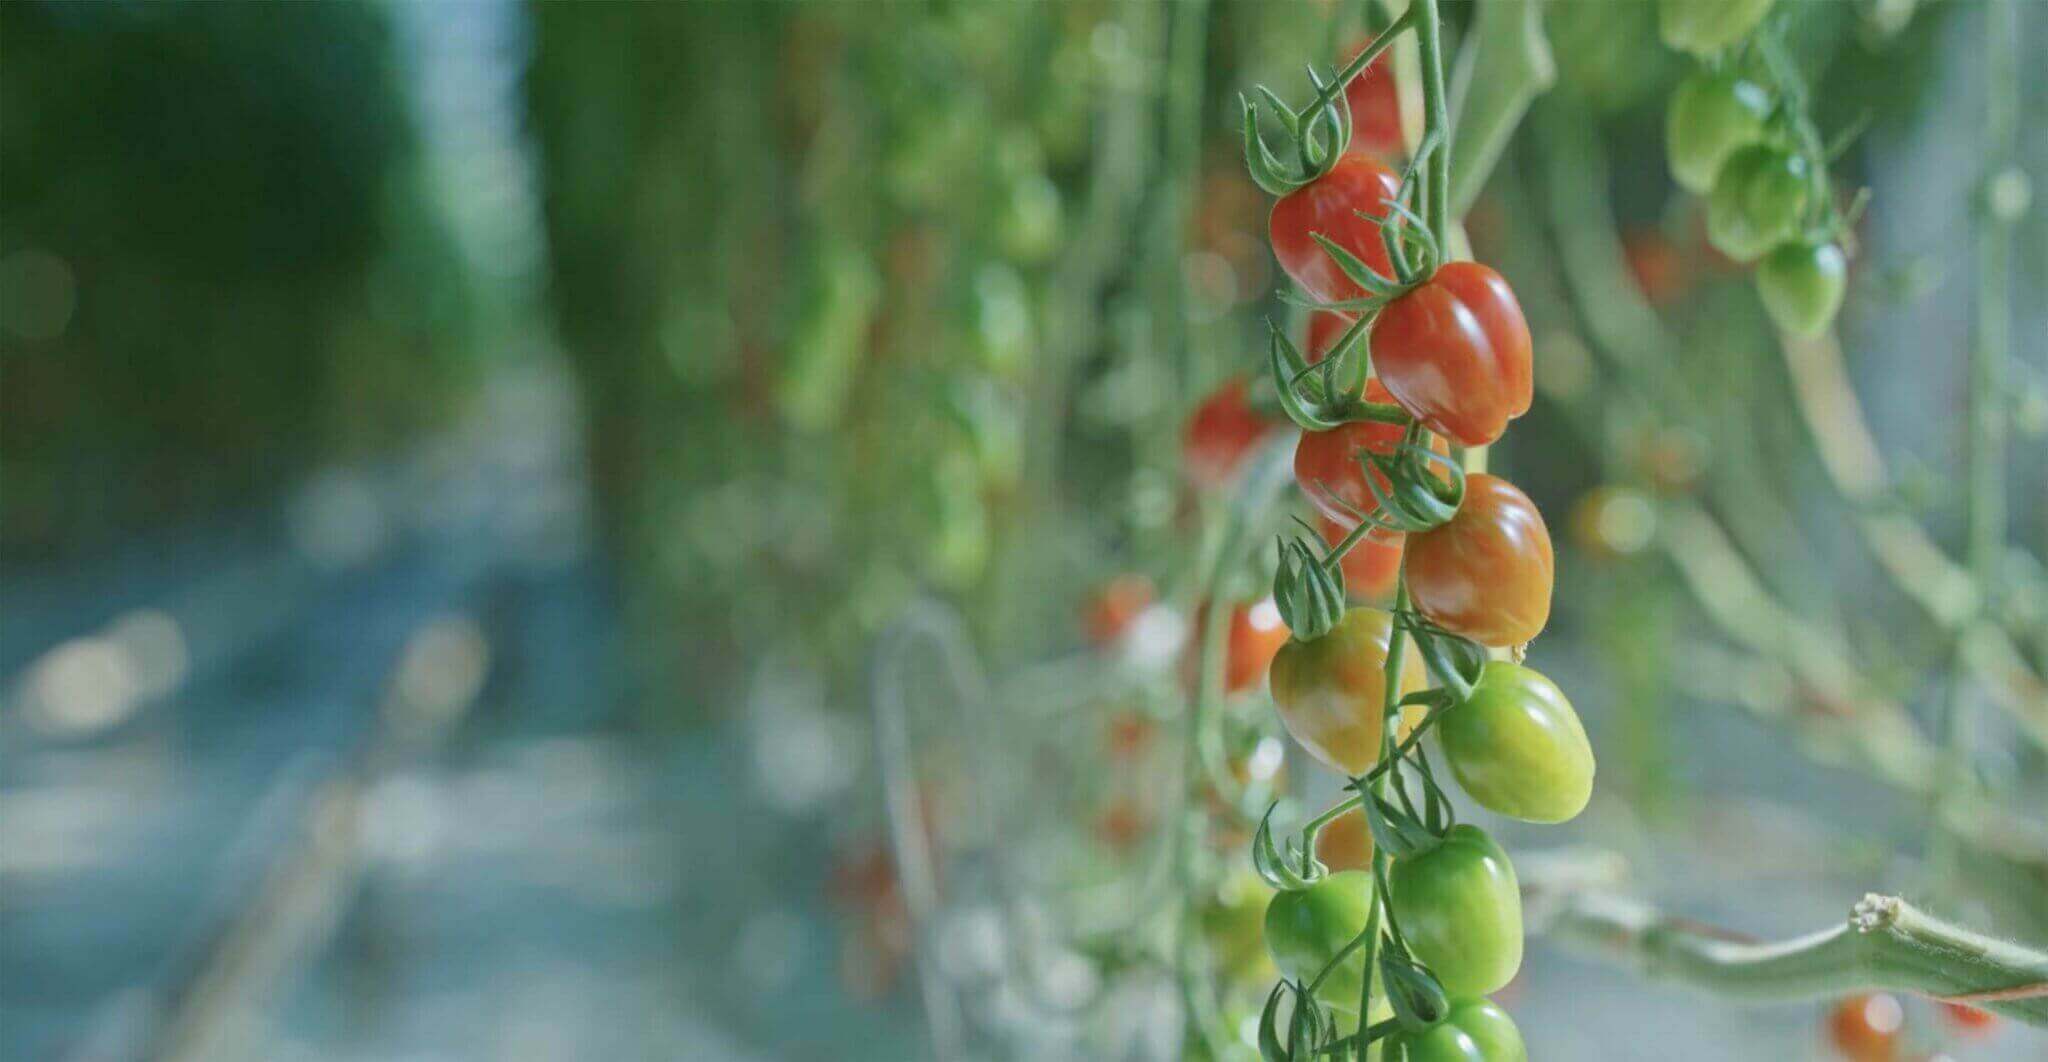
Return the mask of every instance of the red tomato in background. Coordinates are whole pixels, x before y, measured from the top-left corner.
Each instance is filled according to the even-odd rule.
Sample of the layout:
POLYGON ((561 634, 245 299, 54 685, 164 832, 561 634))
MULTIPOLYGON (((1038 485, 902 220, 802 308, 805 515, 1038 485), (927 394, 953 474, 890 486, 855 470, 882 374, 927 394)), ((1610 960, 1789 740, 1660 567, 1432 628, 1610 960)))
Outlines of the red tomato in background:
POLYGON ((1836 1050, 1851 1062, 1891 1062, 1898 1057, 1899 1036, 1903 1021, 1903 1009, 1896 998, 1887 994, 1871 994, 1848 997, 1837 1004, 1828 1018, 1829 1037, 1836 1050))
MULTIPOLYGON (((1351 150, 1383 159, 1393 159, 1402 155, 1405 147, 1401 117, 1398 84, 1387 53, 1383 53, 1348 83, 1345 90, 1353 123, 1351 150)), ((1345 63, 1356 57, 1372 43, 1373 38, 1364 38, 1347 52, 1345 63)))
MULTIPOLYGON (((1251 605, 1242 605, 1232 608, 1225 646, 1224 688, 1227 693, 1241 693, 1256 687, 1264 678, 1273 658, 1292 636, 1270 595, 1251 605)), ((1209 609, 1205 602, 1197 608, 1192 633, 1186 647, 1184 678, 1191 689, 1200 682, 1196 666, 1205 636, 1204 625, 1209 609)))
POLYGON ((1468 476, 1464 500, 1452 520, 1429 531, 1408 535, 1406 567, 1408 586, 1416 611, 1447 631, 1493 647, 1517 646, 1532 640, 1547 624, 1555 569, 1552 542, 1540 514, 1524 493, 1501 478, 1479 472, 1468 476))
POLYGON ((1091 596, 1084 614, 1084 629, 1089 642, 1098 647, 1110 646, 1120 639, 1134 619, 1153 602, 1155 594, 1152 582, 1143 575, 1127 573, 1112 578, 1091 596))
POLYGON ((1399 186, 1399 176, 1392 169, 1360 153, 1343 155, 1329 173, 1277 200, 1269 219, 1269 238, 1282 269, 1310 296, 1327 302, 1360 297, 1364 291, 1347 277, 1311 235, 1318 232, 1382 274, 1391 276, 1392 268, 1377 224, 1359 215, 1382 219, 1399 186))
POLYGON ((1533 395, 1532 340, 1521 306, 1504 279, 1494 270, 1478 263, 1461 261, 1442 265, 1431 278, 1387 305, 1374 323, 1371 338, 1374 371, 1395 400, 1432 430, 1468 446, 1484 445, 1499 437, 1509 420, 1527 411, 1533 395))
MULTIPOLYGON (((1347 593, 1350 597, 1377 601, 1386 598, 1392 591, 1400 569, 1404 535, 1397 532, 1379 532, 1358 542, 1343 558, 1340 565, 1344 573, 1347 593)), ((1325 542, 1332 548, 1348 536, 1348 530, 1326 518, 1319 518, 1318 525, 1325 542)))
POLYGON ((1227 482, 1260 438, 1276 424, 1260 415, 1249 405, 1247 378, 1240 376, 1228 380, 1201 403, 1189 417, 1183 435, 1182 455, 1185 474, 1192 483, 1201 488, 1213 489, 1227 482))
POLYGON ((1965 1036, 1983 1036, 1996 1026, 1999 1019, 1995 1014, 1969 1005, 1942 1001, 1940 1008, 1943 1018, 1954 1031, 1965 1036))

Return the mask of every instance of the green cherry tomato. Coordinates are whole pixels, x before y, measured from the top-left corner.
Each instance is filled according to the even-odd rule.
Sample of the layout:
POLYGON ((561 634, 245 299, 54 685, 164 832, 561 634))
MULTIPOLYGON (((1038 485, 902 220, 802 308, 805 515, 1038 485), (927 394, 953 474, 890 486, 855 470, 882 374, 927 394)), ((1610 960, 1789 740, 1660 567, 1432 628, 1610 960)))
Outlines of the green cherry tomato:
POLYGON ((1659 11, 1659 31, 1665 43, 1672 48, 1703 56, 1716 53, 1747 36, 1771 8, 1773 0, 1661 0, 1659 11))
MULTIPOLYGON (((1266 909, 1265 930, 1267 945, 1283 976, 1312 984, 1331 960, 1366 928, 1373 904, 1373 876, 1363 870, 1331 873, 1305 889, 1277 892, 1266 909)), ((1363 986, 1363 949, 1358 949, 1326 977, 1315 994, 1321 1002, 1342 1014, 1356 1015, 1363 986)))
POLYGON ((1728 158, 1718 174, 1708 200, 1707 231, 1714 246, 1732 259, 1748 263, 1797 233, 1808 206, 1813 187, 1806 159, 1771 145, 1757 144, 1742 148, 1728 158))
POLYGON ((1505 986, 1520 967, 1523 950, 1522 916, 1517 879, 1505 852, 1486 832, 1467 823, 1453 827, 1439 846, 1395 861, 1389 876, 1391 907, 1415 958, 1427 966, 1452 997, 1481 997, 1505 986))
POLYGON ((1386 1039, 1380 1057, 1382 1062, 1528 1062, 1526 1047, 1512 1019, 1497 1005, 1484 998, 1457 1002, 1442 1022, 1423 1032, 1396 1031, 1386 1039))
POLYGON ((1770 96, 1761 86, 1738 76, 1701 71, 1686 79, 1673 94, 1667 115, 1666 142, 1672 175, 1681 186, 1699 195, 1709 192, 1724 161, 1737 150, 1763 139, 1765 119, 1771 108, 1770 96))
POLYGON ((1755 280, 1762 300, 1773 321, 1784 331, 1811 338, 1830 326, 1840 307, 1846 286, 1847 264, 1842 250, 1836 244, 1796 241, 1778 246, 1758 264, 1755 280))
POLYGON ((1503 661, 1488 662, 1470 698, 1444 715, 1437 729, 1447 761, 1463 789, 1480 805, 1509 817, 1537 823, 1561 823, 1574 817, 1585 807, 1591 793, 1595 768, 1594 756, 1582 726, 1568 699, 1552 681, 1533 669, 1503 661))

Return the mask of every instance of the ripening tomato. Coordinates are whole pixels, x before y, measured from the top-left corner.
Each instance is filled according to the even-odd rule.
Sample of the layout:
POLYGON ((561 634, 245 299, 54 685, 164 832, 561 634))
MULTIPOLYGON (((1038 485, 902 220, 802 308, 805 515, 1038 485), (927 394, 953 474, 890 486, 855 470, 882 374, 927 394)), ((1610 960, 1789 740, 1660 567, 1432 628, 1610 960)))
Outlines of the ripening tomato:
POLYGON ((1292 637, 1272 598, 1268 597, 1248 607, 1241 607, 1233 611, 1226 655, 1225 687, 1228 692, 1237 693, 1253 688, 1267 671, 1276 655, 1292 637))
POLYGON ((1768 144, 1754 144, 1737 151, 1724 163, 1708 198, 1707 225, 1709 239, 1715 248, 1738 262, 1749 263, 1778 244, 1796 237, 1810 202, 1813 189, 1809 165, 1802 156, 1768 144))
POLYGON ((1772 107, 1770 96, 1761 86, 1733 74, 1701 70, 1682 83, 1672 95, 1666 126, 1666 147, 1672 174, 1679 185, 1699 195, 1711 190, 1723 164, 1734 151, 1764 139, 1765 121, 1772 107))
MULTIPOLYGON (((1382 491, 1389 489, 1387 476, 1375 469, 1367 469, 1361 454, 1390 455, 1397 449, 1404 432, 1400 426, 1373 421, 1350 421, 1328 431, 1302 433, 1297 443, 1293 464, 1297 484, 1323 518, 1347 532, 1359 526, 1358 513, 1370 514, 1378 507, 1372 489, 1367 486, 1365 477, 1370 474, 1382 491)), ((1367 383, 1366 399, 1383 403, 1391 399, 1376 379, 1367 383)))
POLYGON ((1905 1013, 1899 1001, 1889 994, 1878 993, 1848 997, 1834 1007, 1828 1019, 1829 1038, 1836 1049, 1850 1062, 1892 1062, 1898 1057, 1899 1039, 1905 1013))
MULTIPOLYGON (((1384 730, 1385 669, 1393 619, 1389 613, 1367 608, 1351 608, 1328 634, 1312 641, 1289 640, 1272 660, 1270 679, 1272 697, 1285 728, 1300 745, 1320 762, 1353 777, 1366 773, 1379 758, 1384 730)), ((1424 688, 1424 665, 1411 640, 1404 652, 1400 691, 1404 694, 1424 688)))
POLYGON ((1503 479, 1483 473, 1468 475, 1464 500, 1450 521, 1428 531, 1408 535, 1405 568, 1413 604, 1420 614, 1445 629, 1491 647, 1524 645, 1542 631, 1549 617, 1554 569, 1553 545, 1542 517, 1524 493, 1503 479))
POLYGON ((1111 579, 1100 587, 1090 598, 1084 614, 1084 630, 1089 641, 1099 647, 1107 647, 1118 641, 1131 624, 1153 601, 1155 594, 1152 582, 1141 574, 1125 573, 1111 579))
POLYGON ((1840 309, 1846 287, 1847 261, 1841 249, 1834 244, 1796 241, 1778 246, 1758 264, 1755 281, 1766 310, 1780 329, 1811 339, 1826 330, 1840 309))
POLYGON ((1440 1023, 1420 1032, 1398 1028, 1384 1040, 1379 1057, 1384 1062, 1527 1062, 1527 1050, 1518 1029, 1505 1011, 1489 1000, 1477 999, 1456 1003, 1440 1023))
MULTIPOLYGON (((1353 125, 1350 149, 1383 160, 1395 159, 1404 152, 1404 140, 1398 83, 1388 52, 1384 52, 1347 84, 1345 90, 1353 125)), ((1371 37, 1359 41, 1347 54, 1346 65, 1374 42, 1371 37)))
POLYGON ((1369 826, 1362 810, 1354 808, 1342 814, 1324 826, 1317 834, 1315 848, 1317 858, 1331 871, 1367 871, 1371 869, 1374 845, 1369 826))
MULTIPOLYGON (((1373 876, 1367 872, 1345 871, 1327 875, 1305 889, 1279 891, 1265 910, 1266 943, 1283 976, 1312 984, 1332 959, 1366 929, 1373 905, 1373 876)), ((1356 1016, 1363 988, 1364 952, 1359 948, 1326 976, 1315 994, 1322 1003, 1343 1014, 1356 1016)))
POLYGON ((1469 699, 1446 713, 1437 726, 1444 755, 1461 786, 1480 805, 1508 817, 1539 823, 1560 823, 1575 817, 1590 799, 1595 769, 1594 755, 1579 719, 1560 688, 1534 669, 1504 661, 1488 661, 1469 699))
POLYGON ((1278 199, 1269 218, 1269 234, 1276 258, 1285 272, 1310 296, 1326 302, 1360 297, 1364 290, 1350 280, 1311 235, 1318 232, 1380 273, 1391 277, 1392 269, 1377 223, 1357 215, 1381 218, 1387 215, 1387 203, 1398 193, 1399 177, 1392 169, 1361 154, 1346 154, 1322 177, 1278 199))
POLYGON ((1981 1036, 1995 1028, 1998 1022, 1997 1016, 1988 1011, 1964 1004, 1949 1002, 1940 1002, 1939 1009, 1944 1019, 1953 1030, 1964 1036, 1981 1036))
POLYGON ((1663 305, 1681 296, 1691 286, 1687 266, 1673 243, 1655 228, 1642 227, 1630 230, 1623 238, 1624 258, 1632 278, 1647 301, 1654 305, 1663 305))
POLYGON ((1415 958, 1428 967, 1451 997, 1484 996, 1505 986, 1521 966, 1523 947, 1522 917, 1517 878, 1504 850, 1486 832, 1471 824, 1458 824, 1436 847, 1395 860, 1388 878, 1391 907, 1415 958))
POLYGON ((1274 423, 1256 412, 1249 404, 1247 379, 1241 376, 1229 379, 1201 403, 1189 417, 1183 435, 1182 455, 1185 474, 1197 487, 1213 489, 1226 483, 1263 435, 1275 427, 1274 423))
POLYGON ((1505 280, 1489 266, 1459 260, 1439 267, 1431 278, 1385 306, 1372 326, 1371 345, 1374 372, 1397 403, 1433 430, 1468 446, 1484 445, 1499 437, 1509 420, 1527 411, 1533 395, 1532 340, 1522 309, 1505 280))
POLYGON ((1747 36, 1771 8, 1773 0, 1661 0, 1658 21, 1660 35, 1668 46, 1702 56, 1712 55, 1747 36))
MULTIPOLYGON (((1347 595, 1355 599, 1378 601, 1391 594, 1400 569, 1404 535, 1398 532, 1375 532, 1360 540, 1345 554, 1340 563, 1345 579, 1347 595)), ((1318 528, 1327 545, 1333 547, 1348 537, 1347 529, 1325 517, 1318 517, 1318 528)))

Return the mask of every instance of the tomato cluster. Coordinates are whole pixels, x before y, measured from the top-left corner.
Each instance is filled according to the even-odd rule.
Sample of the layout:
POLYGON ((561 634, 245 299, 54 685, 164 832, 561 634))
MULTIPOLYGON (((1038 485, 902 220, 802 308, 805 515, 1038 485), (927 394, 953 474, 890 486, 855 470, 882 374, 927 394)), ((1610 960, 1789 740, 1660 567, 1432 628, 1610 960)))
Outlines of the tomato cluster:
MULTIPOLYGON (((1714 249, 1739 263, 1756 263, 1755 281, 1766 310, 1780 329, 1811 337, 1825 330, 1837 315, 1846 289, 1847 259, 1834 234, 1843 224, 1831 208, 1824 166, 1798 134, 1798 115, 1761 85, 1731 68, 1698 70, 1674 91, 1667 114, 1666 141, 1670 168, 1677 184, 1706 198, 1706 233, 1714 249)), ((1665 4, 1667 39, 1675 19, 1686 42, 1704 39, 1696 31, 1712 23, 1715 30, 1713 50, 1725 45, 1718 10, 1760 6, 1752 0, 1723 6, 1717 3, 1675 2, 1665 4)))
MULTIPOLYGON (((1361 149, 1356 138, 1351 150, 1277 198, 1268 226, 1278 265, 1314 304, 1301 354, 1276 332, 1270 360, 1283 408, 1302 430, 1292 464, 1298 488, 1317 515, 1320 544, 1284 543, 1274 596, 1292 635, 1271 659, 1268 687, 1283 728, 1312 758, 1350 778, 1355 795, 1308 826, 1300 844, 1276 847, 1267 821, 1254 841, 1254 864, 1276 891, 1266 910, 1266 940, 1276 966, 1311 1014, 1325 1008, 1341 1027, 1366 1025, 1361 1009, 1391 1008, 1399 1023, 1376 1025, 1381 1058, 1526 1059, 1515 1024, 1486 997, 1506 986, 1522 964, 1522 915, 1518 883, 1509 856, 1483 829, 1456 821, 1416 743, 1435 726, 1451 774, 1478 805, 1528 822, 1559 823, 1579 814, 1590 798, 1595 763, 1583 727, 1559 688, 1533 669, 1488 657, 1488 649, 1520 651, 1548 623, 1555 566, 1549 532, 1531 500, 1505 478, 1464 470, 1461 449, 1494 443, 1533 400, 1531 332, 1511 286, 1481 262, 1443 261, 1438 235, 1424 231, 1405 181, 1388 165, 1387 142, 1361 149), (1423 790, 1423 813, 1409 799, 1423 790)), ((1397 108, 1366 68, 1351 86, 1354 136, 1397 108)))

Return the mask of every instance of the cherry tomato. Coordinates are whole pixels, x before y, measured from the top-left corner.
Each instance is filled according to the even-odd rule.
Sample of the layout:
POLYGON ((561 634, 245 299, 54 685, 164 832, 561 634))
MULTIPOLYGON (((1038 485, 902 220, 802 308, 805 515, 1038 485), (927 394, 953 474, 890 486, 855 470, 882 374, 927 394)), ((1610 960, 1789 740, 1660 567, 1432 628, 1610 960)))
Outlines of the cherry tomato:
POLYGON ((1685 80, 1673 94, 1666 121, 1666 146, 1673 177, 1685 189, 1702 195, 1712 188, 1723 164, 1734 151, 1764 139, 1765 120, 1771 109, 1771 97, 1761 86, 1735 75, 1702 70, 1685 80))
POLYGON ((1084 629, 1089 641, 1099 647, 1107 647, 1118 641, 1128 628, 1131 622, 1151 604, 1155 597, 1153 583, 1143 575, 1128 573, 1113 577, 1091 596, 1084 614, 1084 629))
POLYGON ((1940 1011, 1945 1021, 1958 1033, 1965 1036, 1980 1036, 1988 1033, 1998 1025, 1998 1017, 1991 1012, 1961 1003, 1941 1002, 1940 1011))
POLYGON ((1737 262, 1751 262, 1778 244, 1796 237, 1813 193, 1809 166, 1803 157, 1771 145, 1754 144, 1737 151, 1725 161, 1709 195, 1707 215, 1708 236, 1713 246, 1737 262))
MULTIPOLYGON (((1289 979, 1313 983, 1330 961, 1366 928, 1373 905, 1373 876, 1367 872, 1345 871, 1327 875, 1305 889, 1276 892, 1266 910, 1264 927, 1267 945, 1280 972, 1289 979)), ((1363 952, 1360 948, 1326 976, 1315 994, 1320 1001, 1340 1013, 1356 1016, 1363 987, 1363 952)))
POLYGON ((1346 154, 1322 177, 1278 199, 1269 218, 1269 237, 1281 267, 1308 295, 1326 302, 1360 297, 1364 291, 1347 277, 1311 235, 1318 232, 1383 275, 1391 276, 1391 265, 1377 224, 1358 215, 1380 218, 1387 214, 1387 203, 1398 191, 1399 177, 1392 169, 1361 154, 1346 154))
POLYGON ((1408 535, 1405 568, 1414 608, 1426 618, 1449 631, 1492 647, 1524 645, 1543 630, 1549 615, 1554 569, 1553 548, 1545 523, 1529 498, 1506 480, 1478 472, 1467 477, 1465 500, 1450 521, 1429 531, 1408 535))
POLYGON ((1274 423, 1258 414, 1249 404, 1247 378, 1235 377, 1225 382, 1198 406, 1190 416, 1184 431, 1182 451, 1184 473, 1199 488, 1214 489, 1226 483, 1263 435, 1275 427, 1274 423))
POLYGON ((1839 1053, 1851 1062, 1892 1062, 1898 1056, 1899 1036, 1903 1023, 1903 1008, 1894 996, 1880 993, 1848 997, 1836 1005, 1829 1016, 1828 1029, 1831 1042, 1839 1053))
MULTIPOLYGON (((1388 53, 1384 52, 1346 85, 1346 95, 1353 122, 1351 149, 1385 161, 1397 158, 1404 152, 1404 141, 1398 84, 1388 53)), ((1355 58, 1373 42, 1372 37, 1359 40, 1347 54, 1346 63, 1355 58)))
MULTIPOLYGON (((1370 475, 1383 492, 1390 486, 1387 477, 1376 469, 1368 469, 1359 456, 1365 454, 1389 455, 1395 451, 1404 433, 1400 426, 1372 421, 1351 421, 1325 432, 1303 432, 1297 443, 1293 466, 1297 484, 1322 517, 1347 532, 1357 527, 1360 521, 1356 513, 1372 513, 1378 506, 1365 477, 1370 475)), ((1377 380, 1369 381, 1364 395, 1369 402, 1388 402, 1392 399, 1377 380)), ((1386 533, 1375 531, 1375 537, 1385 537, 1386 533)))
POLYGON ((1590 798, 1595 768, 1594 756, 1582 726, 1569 701, 1554 683, 1533 669, 1504 661, 1489 661, 1470 697, 1444 715, 1437 725, 1443 752, 1461 786, 1478 804, 1500 814, 1530 822, 1561 823, 1578 815, 1590 798))
POLYGON ((1778 327, 1790 333, 1811 338, 1825 331, 1837 314, 1843 300, 1847 275, 1847 261, 1841 249, 1834 244, 1797 241, 1778 246, 1757 265, 1756 283, 1765 308, 1778 327))
MULTIPOLYGON (((1224 687, 1227 693, 1240 693, 1252 689, 1265 674, 1275 655, 1292 636, 1272 599, 1267 597, 1252 605, 1232 609, 1225 647, 1224 687)), ((1204 629, 1208 608, 1204 605, 1198 609, 1192 635, 1187 645, 1185 678, 1191 686, 1199 680, 1195 667, 1204 638, 1204 629)))
MULTIPOLYGON (((1307 642, 1290 639, 1273 659, 1270 675, 1271 690, 1279 715, 1290 735, 1317 760, 1352 777, 1367 772, 1379 758, 1384 730, 1385 667, 1392 628, 1391 614, 1368 608, 1352 608, 1326 636, 1307 642)), ((1424 688, 1422 659, 1411 641, 1404 655, 1400 690, 1404 694, 1424 688)))
POLYGON ((1451 997, 1480 997, 1504 987, 1520 968, 1523 949, 1522 917, 1517 878, 1504 850, 1487 833, 1468 823, 1454 826, 1438 846, 1395 861, 1388 878, 1393 913, 1415 957, 1428 967, 1451 997))
POLYGON ((1749 34, 1769 10, 1774 0, 1661 0, 1659 11, 1659 31, 1665 43, 1670 47, 1704 56, 1721 51, 1749 34))
MULTIPOLYGON (((1345 577, 1347 595, 1355 599, 1379 601, 1391 594, 1400 569, 1404 535, 1397 532, 1374 532, 1358 542, 1343 557, 1340 564, 1345 577)), ((1333 547, 1349 535, 1345 528, 1325 517, 1319 517, 1318 526, 1325 543, 1333 547)))
POLYGON ((1502 1009, 1488 1000, 1478 999, 1456 1003, 1441 1023, 1419 1033, 1399 1028, 1384 1040, 1380 1056, 1382 1062, 1527 1062, 1527 1051, 1518 1029, 1502 1009))
POLYGON ((1623 250, 1626 263, 1632 277, 1647 301, 1654 305, 1667 304, 1680 296, 1691 286, 1685 262, 1670 240, 1654 228, 1636 228, 1627 233, 1623 240, 1623 250))
POLYGON ((1331 871, 1370 871, 1374 845, 1363 810, 1353 809, 1344 813, 1324 826, 1316 838, 1316 856, 1331 871))
POLYGON ((1373 325, 1371 343, 1374 371, 1396 402, 1433 430, 1468 446, 1484 445, 1499 437, 1508 421, 1528 410, 1533 393, 1531 336, 1520 305, 1504 279, 1489 266, 1459 260, 1440 266, 1431 278, 1385 306, 1373 325))

